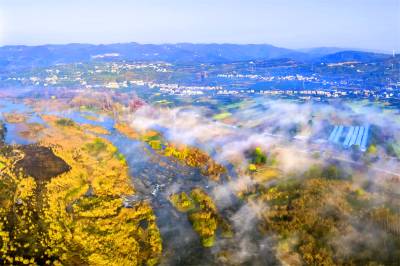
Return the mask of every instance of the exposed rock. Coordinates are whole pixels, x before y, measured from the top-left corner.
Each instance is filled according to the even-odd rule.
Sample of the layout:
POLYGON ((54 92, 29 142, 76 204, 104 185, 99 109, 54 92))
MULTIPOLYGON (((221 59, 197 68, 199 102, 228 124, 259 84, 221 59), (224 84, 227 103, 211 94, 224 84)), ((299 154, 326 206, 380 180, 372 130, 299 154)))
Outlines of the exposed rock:
POLYGON ((5 124, 1 121, 0 122, 0 146, 3 142, 4 143, 5 136, 7 131, 5 124))

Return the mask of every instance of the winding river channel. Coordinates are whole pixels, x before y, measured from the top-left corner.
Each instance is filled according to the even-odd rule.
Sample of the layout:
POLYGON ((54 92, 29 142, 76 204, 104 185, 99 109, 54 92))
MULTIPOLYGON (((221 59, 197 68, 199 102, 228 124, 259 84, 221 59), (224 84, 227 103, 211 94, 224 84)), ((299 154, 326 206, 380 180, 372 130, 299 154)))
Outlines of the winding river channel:
MULTIPOLYGON (((37 114, 28 105, 10 100, 1 99, 0 104, 0 120, 3 120, 7 129, 5 140, 6 144, 18 144, 25 145, 33 142, 20 136, 19 132, 23 123, 7 123, 4 118, 3 113, 21 113, 28 114, 28 119, 24 123, 37 123, 47 126, 39 115, 50 114, 71 119, 78 123, 100 126, 108 130, 112 134, 99 136, 107 139, 115 145, 126 158, 132 180, 136 190, 136 194, 126 199, 127 204, 137 201, 144 200, 151 202, 163 240, 163 257, 160 265, 218 265, 215 256, 218 247, 210 248, 203 248, 199 239, 188 220, 186 214, 177 211, 168 200, 170 194, 183 191, 189 192, 193 187, 200 187, 209 193, 219 184, 210 181, 208 177, 202 175, 199 169, 187 166, 155 152, 144 142, 128 138, 120 133, 114 128, 116 122, 108 116, 99 117, 96 113, 71 110, 64 112, 57 112, 50 110, 37 114), (87 119, 87 115, 97 116, 98 120, 87 119)), ((222 241, 224 246, 230 245, 235 246, 235 239, 222 241)), ((231 195, 232 199, 236 206, 231 208, 239 209, 239 204, 235 196, 231 195)), ((226 210, 220 210, 223 215, 226 210)), ((231 166, 229 172, 233 174, 231 166)))

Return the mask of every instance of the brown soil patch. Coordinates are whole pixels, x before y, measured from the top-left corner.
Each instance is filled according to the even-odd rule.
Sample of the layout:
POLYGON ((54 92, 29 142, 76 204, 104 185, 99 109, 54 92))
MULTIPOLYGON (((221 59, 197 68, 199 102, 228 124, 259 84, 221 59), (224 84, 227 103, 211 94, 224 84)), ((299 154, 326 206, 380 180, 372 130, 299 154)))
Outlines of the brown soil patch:
POLYGON ((36 145, 27 145, 20 148, 25 154, 24 158, 16 163, 16 169, 23 169, 24 173, 35 178, 38 181, 47 181, 54 177, 70 170, 70 166, 66 162, 60 158, 56 156, 50 148, 36 145))

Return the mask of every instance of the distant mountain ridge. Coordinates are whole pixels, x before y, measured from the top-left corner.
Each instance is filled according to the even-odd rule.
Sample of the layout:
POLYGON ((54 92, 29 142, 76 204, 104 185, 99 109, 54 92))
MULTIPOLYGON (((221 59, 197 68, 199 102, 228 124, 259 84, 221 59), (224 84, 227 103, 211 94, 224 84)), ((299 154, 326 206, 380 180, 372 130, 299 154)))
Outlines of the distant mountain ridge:
POLYGON ((390 55, 386 54, 381 54, 369 52, 351 51, 342 51, 333 54, 329 54, 322 57, 320 59, 321 62, 330 63, 335 63, 349 61, 364 62, 362 63, 379 60, 386 59, 390 57, 390 55))
POLYGON ((306 53, 311 56, 316 57, 321 57, 330 54, 332 54, 345 51, 354 50, 360 51, 362 50, 344 48, 336 47, 312 47, 314 48, 296 49, 301 52, 306 53))
POLYGON ((362 52, 360 51, 344 51, 340 48, 313 48, 308 51, 304 49, 300 51, 283 48, 267 44, 195 44, 189 43, 167 44, 116 43, 103 45, 83 44, 48 45, 34 46, 25 46, 21 45, 0 47, 0 67, 10 69, 24 67, 45 67, 50 65, 67 63, 86 62, 93 60, 107 60, 111 58, 115 60, 146 61, 163 61, 175 63, 225 63, 238 61, 267 60, 285 58, 301 61, 307 61, 321 59, 325 62, 340 60, 340 58, 357 58, 363 61, 363 57, 367 57, 369 61, 373 58, 383 58, 389 55, 362 52), (336 51, 344 54, 335 56, 336 51))

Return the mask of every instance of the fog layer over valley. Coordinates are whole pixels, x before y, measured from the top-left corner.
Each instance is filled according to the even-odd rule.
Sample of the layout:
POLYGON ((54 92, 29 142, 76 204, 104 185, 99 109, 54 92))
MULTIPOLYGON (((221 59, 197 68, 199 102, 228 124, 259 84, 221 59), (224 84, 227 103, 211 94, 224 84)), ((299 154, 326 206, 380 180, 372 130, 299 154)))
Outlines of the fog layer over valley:
MULTIPOLYGON (((221 254, 229 253, 229 259, 238 263, 251 262, 255 264, 276 263, 300 264, 305 261, 309 263, 341 263, 369 261, 375 259, 385 261, 397 260, 395 251, 399 238, 398 212, 400 205, 400 162, 388 147, 399 139, 398 110, 388 110, 369 102, 334 102, 330 105, 310 102, 296 102, 259 98, 244 100, 235 106, 221 106, 220 111, 230 113, 221 120, 207 107, 200 108, 188 106, 169 108, 159 108, 146 105, 133 112, 128 111, 120 119, 139 131, 158 130, 168 142, 198 147, 208 152, 218 162, 230 169, 226 178, 206 185, 218 208, 229 220, 235 233, 232 239, 219 239, 211 250, 219 260, 226 262, 221 254), (368 125, 373 128, 368 140, 368 150, 364 153, 357 147, 345 148, 327 141, 335 125, 368 125), (265 163, 254 162, 254 150, 261 150, 266 157, 265 163), (306 223, 309 228, 305 233, 296 223, 306 223), (325 232, 322 239, 315 234, 314 230, 325 232), (324 248, 317 248, 314 241, 319 241, 324 248), (307 252, 319 256, 312 258, 307 257, 307 252), (392 210, 385 214, 385 208, 392 210)), ((191 192, 177 184, 167 191, 166 195, 180 191, 191 192)))
MULTIPOLYGON (((399 261, 399 237, 400 179, 398 111, 370 101, 334 101, 327 103, 258 97, 216 98, 201 97, 194 99, 196 104, 186 104, 184 98, 169 106, 138 97, 134 92, 86 91, 72 91, 54 90, 51 95, 31 95, 23 90, 18 98, 9 96, 4 90, 4 98, 0 103, 4 125, 3 156, 12 158, 10 162, 2 159, 2 164, 13 173, 17 171, 18 165, 24 165, 24 175, 32 175, 34 168, 18 159, 18 153, 30 156, 40 164, 43 159, 31 152, 48 147, 55 152, 54 162, 61 160, 67 172, 56 177, 52 175, 45 181, 36 180, 40 189, 56 186, 57 182, 72 182, 68 191, 82 191, 71 198, 66 195, 63 216, 101 231, 84 213, 90 209, 90 217, 97 217, 95 221, 122 219, 120 211, 131 210, 136 228, 133 240, 138 246, 137 261, 166 265, 305 265, 312 264, 323 265, 379 263, 388 264, 399 261), (343 143, 350 127, 369 125, 366 152, 358 146, 345 147, 343 143), (329 137, 339 125, 345 128, 338 142, 330 141, 329 137), (107 216, 110 207, 104 207, 111 199, 119 217, 107 216), (96 170, 89 163, 110 165, 111 173, 102 168, 96 170), (128 175, 134 191, 130 191, 121 180, 128 175), (127 169, 115 183, 108 183, 115 179, 117 169, 127 169), (135 216, 138 211, 145 212, 145 216, 135 216), (144 252, 151 246, 152 253, 144 252), (78 164, 82 172, 76 173, 78 164)), ((62 254, 77 255, 72 248, 83 244, 77 237, 67 241, 67 253, 56 253, 54 242, 44 242, 43 250, 62 262, 62 254)), ((96 257, 78 255, 76 262, 95 261, 96 257)), ((58 193, 50 190, 39 195, 49 200, 58 193)), ((67 224, 62 218, 57 224, 76 229, 76 223, 67 224)), ((113 228, 123 236, 126 230, 113 228)), ((45 224, 54 222, 46 219, 45 224)))

